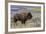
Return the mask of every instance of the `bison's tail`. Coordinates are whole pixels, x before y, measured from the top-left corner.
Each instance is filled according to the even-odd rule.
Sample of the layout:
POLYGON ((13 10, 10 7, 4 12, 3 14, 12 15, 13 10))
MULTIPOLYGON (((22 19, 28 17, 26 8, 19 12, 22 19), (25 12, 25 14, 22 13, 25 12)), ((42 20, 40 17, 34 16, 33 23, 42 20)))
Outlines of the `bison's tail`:
POLYGON ((15 16, 14 15, 14 19, 13 17, 15 24, 17 21, 17 20, 15 16))

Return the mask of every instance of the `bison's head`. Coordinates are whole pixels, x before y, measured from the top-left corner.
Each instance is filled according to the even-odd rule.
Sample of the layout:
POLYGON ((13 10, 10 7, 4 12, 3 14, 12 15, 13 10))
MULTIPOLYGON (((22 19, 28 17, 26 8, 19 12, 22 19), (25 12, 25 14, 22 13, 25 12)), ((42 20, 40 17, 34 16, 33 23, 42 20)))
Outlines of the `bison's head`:
POLYGON ((27 14, 27 18, 30 19, 32 18, 32 14, 30 12, 27 14))

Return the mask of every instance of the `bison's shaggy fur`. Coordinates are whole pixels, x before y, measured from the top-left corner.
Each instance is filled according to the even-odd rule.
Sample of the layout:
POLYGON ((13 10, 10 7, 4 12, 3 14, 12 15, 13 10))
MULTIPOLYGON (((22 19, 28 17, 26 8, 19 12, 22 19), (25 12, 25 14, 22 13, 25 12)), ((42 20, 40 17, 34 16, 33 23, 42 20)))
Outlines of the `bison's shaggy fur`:
POLYGON ((28 13, 18 14, 14 15, 14 22, 16 23, 18 20, 22 22, 22 24, 25 24, 26 20, 31 19, 32 18, 32 14, 30 12, 28 13))

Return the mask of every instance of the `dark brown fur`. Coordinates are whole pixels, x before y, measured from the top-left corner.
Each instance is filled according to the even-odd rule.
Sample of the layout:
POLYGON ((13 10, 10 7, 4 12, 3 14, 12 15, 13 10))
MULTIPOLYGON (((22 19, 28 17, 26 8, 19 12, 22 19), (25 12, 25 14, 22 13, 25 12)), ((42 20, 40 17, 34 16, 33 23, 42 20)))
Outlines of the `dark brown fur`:
POLYGON ((18 14, 14 15, 14 20, 15 24, 17 21, 21 21, 23 25, 24 23, 25 25, 26 20, 33 18, 32 17, 32 15, 29 11, 29 13, 22 15, 23 14, 18 14))

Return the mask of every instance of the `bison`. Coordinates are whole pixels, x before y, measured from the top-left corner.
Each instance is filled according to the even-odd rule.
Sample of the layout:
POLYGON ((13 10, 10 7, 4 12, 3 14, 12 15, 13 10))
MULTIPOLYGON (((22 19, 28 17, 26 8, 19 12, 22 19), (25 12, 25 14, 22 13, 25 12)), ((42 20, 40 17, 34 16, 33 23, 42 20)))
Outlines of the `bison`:
POLYGON ((25 23, 27 20, 32 18, 32 14, 29 12, 30 13, 26 13, 16 14, 14 16, 14 20, 15 24, 17 21, 21 21, 23 25, 24 23, 25 25, 25 23))

